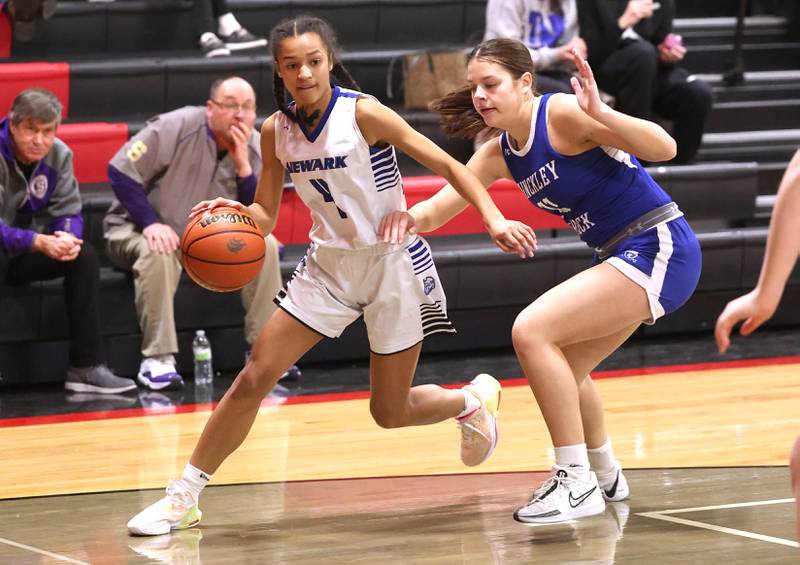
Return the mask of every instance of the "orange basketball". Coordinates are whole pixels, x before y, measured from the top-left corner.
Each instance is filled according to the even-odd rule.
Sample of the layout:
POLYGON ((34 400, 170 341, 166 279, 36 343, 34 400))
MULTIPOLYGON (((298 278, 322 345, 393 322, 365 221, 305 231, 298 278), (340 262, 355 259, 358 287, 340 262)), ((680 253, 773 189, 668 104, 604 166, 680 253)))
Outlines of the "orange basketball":
POLYGON ((226 292, 239 289, 255 278, 261 269, 265 258, 265 244, 264 239, 256 223, 250 215, 245 211, 229 207, 217 207, 207 219, 201 216, 194 219, 187 225, 180 242, 183 266, 189 276, 200 286, 216 292, 226 292))

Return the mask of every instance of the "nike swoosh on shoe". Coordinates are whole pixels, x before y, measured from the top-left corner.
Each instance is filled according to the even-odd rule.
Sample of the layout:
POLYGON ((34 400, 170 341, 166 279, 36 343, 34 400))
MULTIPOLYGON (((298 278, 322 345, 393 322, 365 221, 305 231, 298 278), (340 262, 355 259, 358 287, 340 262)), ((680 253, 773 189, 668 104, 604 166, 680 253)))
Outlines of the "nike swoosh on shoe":
POLYGON ((573 508, 577 507, 585 501, 597 488, 596 486, 591 489, 577 497, 573 497, 571 492, 569 492, 568 498, 570 506, 573 508))
POLYGON ((605 494, 607 498, 612 498, 615 496, 617 489, 619 481, 619 476, 620 472, 618 469, 616 476, 615 481, 611 487, 610 489, 604 489, 605 494))

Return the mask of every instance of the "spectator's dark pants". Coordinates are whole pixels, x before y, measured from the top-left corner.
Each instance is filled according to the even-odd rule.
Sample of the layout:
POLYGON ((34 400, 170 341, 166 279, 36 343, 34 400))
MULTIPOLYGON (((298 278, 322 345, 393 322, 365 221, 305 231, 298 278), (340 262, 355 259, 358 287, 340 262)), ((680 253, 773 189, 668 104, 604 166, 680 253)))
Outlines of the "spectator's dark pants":
POLYGON ((63 277, 70 336, 69 362, 72 367, 84 367, 96 365, 104 362, 98 305, 99 289, 99 264, 95 249, 88 243, 84 243, 76 260, 64 262, 52 259, 41 253, 27 253, 19 256, 9 257, 5 250, 0 247, 0 282, 17 285, 63 277))
POLYGON ((640 118, 651 119, 654 114, 674 122, 673 135, 677 143, 677 154, 674 163, 690 163, 694 161, 701 142, 706 120, 711 110, 712 94, 710 86, 699 80, 688 80, 689 74, 685 69, 674 66, 663 66, 659 64, 657 47, 646 41, 632 41, 619 48, 600 64, 596 71, 598 86, 616 97, 616 110, 640 118))
POLYGON ((199 36, 206 32, 217 33, 216 18, 230 11, 226 0, 194 0, 193 5, 193 10, 197 32, 199 36))

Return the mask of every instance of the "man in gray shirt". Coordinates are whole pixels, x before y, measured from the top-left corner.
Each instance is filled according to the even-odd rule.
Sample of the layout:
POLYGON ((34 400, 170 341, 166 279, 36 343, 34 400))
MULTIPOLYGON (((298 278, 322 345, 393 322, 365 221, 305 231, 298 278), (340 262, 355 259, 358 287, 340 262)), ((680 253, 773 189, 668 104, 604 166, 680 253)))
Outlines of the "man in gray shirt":
MULTIPOLYGON (((109 178, 117 199, 105 217, 104 226, 107 255, 116 266, 133 271, 136 307, 143 335, 142 360, 138 376, 139 383, 153 390, 178 389, 184 383, 176 369, 174 355, 178 350, 173 303, 181 271, 178 234, 184 230, 191 207, 198 202, 221 196, 250 204, 253 200, 261 168, 260 137, 254 126, 256 117, 255 94, 251 84, 238 76, 214 81, 206 106, 188 106, 155 117, 116 153, 109 164, 109 178)), ((272 300, 282 286, 277 241, 271 235, 266 238, 266 255, 262 272, 241 291, 245 311, 245 337, 251 345, 275 308, 272 300)))

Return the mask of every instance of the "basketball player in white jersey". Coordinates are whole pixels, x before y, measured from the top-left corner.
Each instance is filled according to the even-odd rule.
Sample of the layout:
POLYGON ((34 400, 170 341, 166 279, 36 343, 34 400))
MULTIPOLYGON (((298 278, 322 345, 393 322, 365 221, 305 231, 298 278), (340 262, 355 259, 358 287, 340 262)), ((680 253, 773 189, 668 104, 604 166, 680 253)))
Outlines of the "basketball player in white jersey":
MULTIPOLYGON (((316 18, 301 17, 278 24, 269 37, 275 61, 275 96, 280 110, 264 122, 261 136, 263 167, 254 204, 247 208, 266 235, 275 227, 286 171, 301 198, 310 209, 313 221, 310 249, 284 290, 275 298, 279 308, 268 321, 252 349, 250 360, 213 412, 181 478, 168 484, 167 496, 139 513, 127 525, 132 535, 156 535, 197 525, 201 516, 197 503, 200 492, 226 457, 242 443, 252 425, 261 402, 287 368, 324 337, 338 337, 347 325, 363 315, 370 343, 370 411, 378 425, 387 428, 435 423, 455 416, 461 430, 461 458, 466 465, 476 465, 488 459, 497 444, 496 420, 501 385, 489 375, 480 375, 460 391, 432 385, 411 386, 424 336, 439 332, 455 332, 446 314, 445 297, 426 241, 413 234, 394 243, 384 243, 378 229, 383 216, 406 208, 394 145, 447 180, 480 212, 488 232, 502 250, 530 257, 536 247, 534 232, 526 225, 505 219, 474 175, 378 101, 349 88, 331 85, 331 73, 344 86, 357 86, 337 58, 335 37, 328 24, 316 18), (286 103, 286 90, 294 102, 286 103)), ((197 204, 192 214, 203 214, 220 205, 244 207, 237 202, 219 198, 197 204)))
MULTIPOLYGON (((670 159, 675 153, 675 141, 657 124, 622 114, 602 103, 589 65, 576 50, 573 54, 582 79, 571 78, 575 95, 535 93, 533 65, 527 48, 517 40, 493 39, 480 44, 469 56, 467 86, 433 102, 447 133, 455 138, 493 127, 502 133, 482 146, 467 164, 487 186, 500 178, 513 179, 532 204, 560 217, 596 252, 593 265, 536 298, 517 318, 512 329, 512 342, 548 428, 554 446, 555 460, 551 475, 513 515, 517 521, 536 524, 557 522, 603 513, 606 501, 619 502, 629 495, 629 487, 606 432, 601 399, 589 373, 624 342, 642 323, 651 323, 680 307, 691 296, 699 278, 701 261, 699 245, 681 211, 638 162, 637 156, 652 162, 670 159)), ((396 212, 384 220, 385 240, 409 230, 429 231, 447 221, 467 206, 454 189, 447 187, 407 212, 396 212)))

